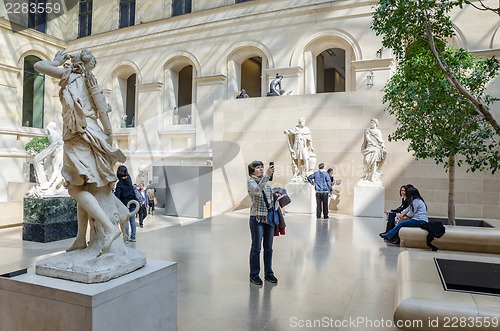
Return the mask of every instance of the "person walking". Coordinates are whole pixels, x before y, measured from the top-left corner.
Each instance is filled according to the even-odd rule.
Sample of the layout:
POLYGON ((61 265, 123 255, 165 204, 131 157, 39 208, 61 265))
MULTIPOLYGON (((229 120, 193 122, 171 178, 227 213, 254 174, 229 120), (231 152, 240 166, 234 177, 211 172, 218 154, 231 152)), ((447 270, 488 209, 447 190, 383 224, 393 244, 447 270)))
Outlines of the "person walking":
POLYGON ((307 177, 309 183, 315 186, 316 196, 316 215, 319 220, 321 216, 322 211, 324 219, 328 219, 328 199, 329 195, 332 190, 332 183, 329 175, 325 169, 324 171, 324 163, 320 163, 318 167, 320 169, 307 177))
POLYGON ((148 214, 154 215, 155 205, 155 196, 156 190, 153 185, 151 179, 146 189, 146 190, 148 197, 148 214))
MULTIPOLYGON (((118 181, 115 188, 115 196, 126 206, 130 201, 135 199, 135 194, 134 187, 130 178, 127 167, 124 165, 120 165, 117 170, 118 181)), ((136 224, 134 214, 129 218, 129 222, 126 225, 125 231, 126 237, 126 241, 135 242, 136 240, 136 224), (129 234, 129 224, 130 226, 130 237, 129 234)), ((129 209, 131 212, 134 210, 135 206, 130 206, 129 209)))
POLYGON ((136 193, 136 197, 140 205, 139 212, 139 224, 140 228, 143 228, 143 224, 144 220, 147 216, 147 207, 149 203, 148 198, 148 196, 144 188, 144 183, 141 183, 137 185, 136 193))
POLYGON ((274 172, 274 167, 272 164, 264 174, 264 164, 260 161, 254 161, 248 165, 248 172, 250 177, 247 182, 248 193, 252 203, 250 210, 249 224, 251 237, 251 245, 249 263, 250 261, 250 282, 256 285, 262 285, 264 281, 259 277, 260 271, 260 256, 261 246, 263 246, 264 252, 264 275, 266 281, 276 284, 278 281, 272 269, 273 243, 275 228, 275 224, 269 224, 267 218, 268 210, 268 206, 274 206, 272 189, 269 183, 269 179, 274 172))

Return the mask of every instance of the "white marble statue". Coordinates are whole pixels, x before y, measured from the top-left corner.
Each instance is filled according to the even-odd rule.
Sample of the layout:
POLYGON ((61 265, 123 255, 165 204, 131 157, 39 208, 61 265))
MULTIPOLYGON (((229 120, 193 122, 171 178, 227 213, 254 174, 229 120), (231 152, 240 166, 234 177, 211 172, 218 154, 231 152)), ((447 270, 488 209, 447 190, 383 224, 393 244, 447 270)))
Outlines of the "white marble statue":
POLYGON ((385 148, 384 142, 381 131, 377 128, 378 124, 378 119, 372 118, 370 122, 370 127, 364 130, 364 139, 361 147, 361 151, 363 155, 363 176, 361 180, 376 183, 381 183, 382 172, 381 169, 385 161, 387 152, 385 148))
POLYGON ((134 182, 138 185, 142 183, 142 184, 146 185, 148 182, 148 170, 146 165, 144 161, 142 160, 140 165, 138 168, 138 174, 136 178, 136 182, 134 182))
POLYGON ((134 212, 129 212, 128 208, 113 194, 112 189, 117 179, 112 167, 119 162, 124 163, 126 158, 120 150, 112 146, 112 129, 108 114, 111 110, 104 97, 103 90, 97 83, 93 70, 96 65, 96 59, 90 51, 84 50, 71 56, 63 51, 57 52, 53 61, 40 61, 35 64, 35 68, 38 72, 60 79, 60 100, 62 104, 63 130, 62 138, 64 142, 62 174, 66 182, 69 194, 77 201, 78 233, 74 243, 65 253, 37 262, 37 274, 86 282, 100 282, 117 277, 141 267, 146 263, 145 254, 126 247, 121 237, 121 233, 118 224, 127 221, 134 212), (90 240, 86 238, 87 228, 90 223, 90 240), (65 62, 71 58, 71 65, 65 62))
POLYGON ((305 124, 305 118, 300 118, 297 125, 291 129, 283 131, 287 136, 288 145, 292 161, 292 170, 293 176, 291 180, 296 182, 298 181, 302 181, 306 182, 308 174, 313 171, 316 163, 316 156, 313 149, 310 129, 305 124))
POLYGON ((64 185, 64 179, 61 172, 63 165, 63 141, 61 133, 54 122, 50 122, 47 126, 47 130, 49 142, 49 146, 34 157, 34 167, 37 181, 37 185, 28 191, 27 196, 39 198, 46 197, 68 197, 68 192, 64 185))

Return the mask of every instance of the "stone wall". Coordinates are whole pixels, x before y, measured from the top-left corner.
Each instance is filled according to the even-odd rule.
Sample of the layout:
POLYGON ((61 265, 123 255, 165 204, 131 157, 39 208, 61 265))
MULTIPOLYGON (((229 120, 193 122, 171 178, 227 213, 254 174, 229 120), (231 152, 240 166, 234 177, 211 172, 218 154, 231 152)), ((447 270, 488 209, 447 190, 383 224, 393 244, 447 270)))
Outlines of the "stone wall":
MULTIPOLYGON (((433 160, 415 160, 407 150, 407 144, 403 142, 389 142, 387 136, 395 130, 395 119, 384 111, 385 107, 381 103, 382 94, 375 92, 347 92, 297 96, 227 100, 216 104, 214 118, 214 140, 234 143, 240 148, 235 158, 225 164, 218 163, 218 158, 224 155, 223 147, 217 150, 217 146, 230 146, 226 144, 214 145, 213 208, 214 215, 239 205, 246 199, 247 164, 254 160, 262 160, 267 167, 268 161, 274 161, 276 170, 274 177, 273 186, 285 187, 291 177, 291 159, 283 131, 296 125, 298 118, 305 117, 311 132, 318 163, 324 162, 326 167, 333 167, 335 178, 342 179, 342 184, 336 188, 342 193, 337 213, 348 214, 352 213, 354 186, 362 175, 362 162, 361 145, 363 138, 363 129, 369 126, 370 119, 375 116, 379 121, 379 127, 386 142, 388 157, 382 169, 384 173, 382 180, 385 188, 385 209, 394 208, 400 205, 399 190, 401 185, 411 183, 419 189, 429 208, 429 214, 439 216, 447 216, 448 175, 441 165, 436 165, 433 160)), ((498 174, 466 173, 465 167, 457 168, 455 197, 457 217, 470 218, 497 218, 500 213, 500 179, 498 174)))

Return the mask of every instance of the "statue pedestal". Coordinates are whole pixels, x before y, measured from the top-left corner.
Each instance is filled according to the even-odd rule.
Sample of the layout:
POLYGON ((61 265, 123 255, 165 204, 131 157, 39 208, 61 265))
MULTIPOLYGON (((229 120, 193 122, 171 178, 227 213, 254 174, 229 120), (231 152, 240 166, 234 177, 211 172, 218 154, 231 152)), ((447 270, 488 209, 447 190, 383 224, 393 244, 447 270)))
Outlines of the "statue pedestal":
POLYGON ((0 277, 0 310, 2 314, 2 330, 56 330, 79 331, 136 330, 176 330, 177 322, 177 266, 175 262, 155 260, 149 260, 143 268, 108 282, 90 285, 36 275, 30 267, 28 273, 10 278, 0 277), (21 310, 29 313, 20 314, 21 310))
POLYGON ((315 212, 315 205, 316 203, 314 186, 308 183, 302 182, 290 182, 285 188, 291 200, 291 203, 285 207, 286 212, 297 213, 303 213, 310 214, 315 212))
POLYGON ((384 217, 384 211, 385 189, 380 185, 379 187, 375 186, 362 186, 358 184, 354 188, 354 197, 353 212, 353 216, 368 217, 384 217))
POLYGON ((70 197, 51 197, 35 198, 25 197, 23 201, 24 219, 22 233, 22 239, 28 241, 42 242, 43 243, 65 239, 75 237, 77 233, 77 212, 76 201, 70 197))

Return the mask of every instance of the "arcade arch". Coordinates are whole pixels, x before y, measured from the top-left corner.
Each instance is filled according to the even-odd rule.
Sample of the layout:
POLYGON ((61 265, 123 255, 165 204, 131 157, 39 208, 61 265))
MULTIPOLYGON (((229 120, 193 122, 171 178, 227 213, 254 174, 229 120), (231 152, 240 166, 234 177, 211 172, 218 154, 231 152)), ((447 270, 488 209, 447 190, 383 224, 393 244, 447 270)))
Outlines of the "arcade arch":
POLYGON ((137 124, 136 120, 137 118, 137 95, 138 75, 136 70, 130 65, 121 65, 114 70, 112 74, 112 88, 114 92, 112 95, 113 105, 117 106, 116 109, 122 110, 119 115, 119 119, 114 121, 114 127, 127 128, 134 128, 137 124))
POLYGON ((196 95, 195 82, 194 78, 198 76, 197 67, 195 63, 189 58, 185 56, 176 56, 167 62, 164 66, 164 82, 165 103, 164 107, 167 111, 166 125, 191 125, 193 122, 193 109, 192 105, 194 100, 196 100, 196 95))
POLYGON ((291 65, 302 65, 304 69, 304 94, 312 94, 326 92, 330 92, 351 91, 355 89, 355 72, 351 62, 357 59, 361 59, 361 52, 358 45, 354 42, 352 37, 347 34, 340 31, 329 31, 325 32, 319 32, 305 43, 302 54, 298 54, 297 58, 292 58, 291 65))
POLYGON ((234 98, 243 87, 251 97, 256 97, 265 96, 267 92, 267 84, 266 69, 272 66, 272 59, 269 51, 262 45, 258 43, 249 41, 234 46, 229 52, 225 62, 227 66, 227 98, 234 98))

